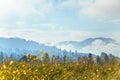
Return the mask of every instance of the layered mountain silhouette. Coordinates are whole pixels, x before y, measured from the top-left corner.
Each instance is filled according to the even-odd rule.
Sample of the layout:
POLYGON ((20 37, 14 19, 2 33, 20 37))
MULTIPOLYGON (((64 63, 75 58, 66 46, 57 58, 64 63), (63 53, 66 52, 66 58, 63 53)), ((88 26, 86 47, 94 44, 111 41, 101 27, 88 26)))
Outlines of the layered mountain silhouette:
POLYGON ((79 42, 77 41, 66 41, 60 42, 57 44, 56 45, 58 48, 65 49, 69 51, 70 50, 74 51, 77 50, 79 52, 83 52, 87 53, 90 52, 94 54, 101 54, 101 52, 106 52, 110 54, 112 54, 119 55, 120 57, 119 53, 120 51, 120 46, 119 48, 120 45, 117 41, 111 38, 97 37, 99 38, 89 38, 85 40, 79 42))
POLYGON ((72 45, 76 48, 82 48, 87 46, 90 45, 96 41, 100 40, 98 41, 100 41, 105 45, 109 44, 110 43, 116 43, 116 41, 110 38, 98 37, 100 38, 89 38, 85 40, 79 42, 77 41, 66 41, 60 42, 56 45, 59 46, 68 45, 72 45))
POLYGON ((29 52, 28 53, 40 50, 44 50, 43 51, 53 54, 51 53, 55 53, 61 49, 57 49, 56 47, 52 46, 46 46, 43 44, 41 44, 31 40, 27 40, 19 38, 0 38, 0 51, 7 53, 9 52, 9 53, 13 52, 17 52, 16 53, 20 51, 27 52, 25 53, 29 52))
POLYGON ((106 53, 115 55, 120 56, 119 53, 120 52, 119 43, 116 43, 118 42, 110 38, 99 37, 97 38, 89 38, 85 40, 79 42, 77 41, 66 41, 60 42, 57 44, 53 46, 46 46, 45 44, 41 44, 37 42, 31 40, 27 40, 19 38, 0 38, 0 52, 4 52, 3 53, 10 56, 11 53, 17 54, 21 54, 23 55, 29 53, 36 53, 41 50, 42 50, 50 54, 50 56, 57 55, 61 56, 66 55, 64 54, 71 55, 72 53, 76 53, 75 57, 76 56, 83 56, 88 55, 84 53, 92 53, 96 55, 101 54, 101 52, 106 52, 106 53))
POLYGON ((0 38, 0 52, 4 53, 4 56, 11 56, 12 54, 12 57, 17 55, 23 57, 21 56, 25 56, 27 54, 31 54, 35 55, 41 51, 41 50, 50 54, 49 55, 51 58, 54 54, 54 56, 58 56, 63 57, 65 55, 67 55, 69 58, 69 56, 73 56, 73 58, 80 56, 86 56, 88 55, 84 53, 68 51, 59 49, 54 46, 46 46, 45 44, 41 44, 37 42, 31 40, 27 40, 19 38, 0 38))

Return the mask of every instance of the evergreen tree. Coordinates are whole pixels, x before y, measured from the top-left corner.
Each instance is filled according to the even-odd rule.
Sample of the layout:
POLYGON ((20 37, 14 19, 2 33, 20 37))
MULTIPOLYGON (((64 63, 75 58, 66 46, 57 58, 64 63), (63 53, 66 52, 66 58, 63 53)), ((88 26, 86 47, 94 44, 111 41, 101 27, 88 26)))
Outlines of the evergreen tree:
POLYGON ((96 62, 99 64, 101 64, 101 60, 100 56, 97 56, 96 58, 96 62))
POLYGON ((45 52, 43 56, 43 62, 45 63, 49 63, 50 61, 49 56, 47 52, 45 52))
POLYGON ((108 57, 107 53, 103 52, 101 54, 102 59, 103 57, 104 62, 109 62, 109 55, 108 57))
POLYGON ((92 60, 92 54, 90 52, 88 55, 88 65, 91 65, 93 63, 92 60))

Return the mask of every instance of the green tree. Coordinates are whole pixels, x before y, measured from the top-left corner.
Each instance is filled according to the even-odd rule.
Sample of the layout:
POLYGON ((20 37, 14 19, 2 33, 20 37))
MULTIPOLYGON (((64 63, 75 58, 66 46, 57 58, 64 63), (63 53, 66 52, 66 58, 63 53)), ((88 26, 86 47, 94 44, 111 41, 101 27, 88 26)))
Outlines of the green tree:
POLYGON ((43 62, 45 63, 49 63, 50 62, 49 55, 46 51, 43 55, 43 62))

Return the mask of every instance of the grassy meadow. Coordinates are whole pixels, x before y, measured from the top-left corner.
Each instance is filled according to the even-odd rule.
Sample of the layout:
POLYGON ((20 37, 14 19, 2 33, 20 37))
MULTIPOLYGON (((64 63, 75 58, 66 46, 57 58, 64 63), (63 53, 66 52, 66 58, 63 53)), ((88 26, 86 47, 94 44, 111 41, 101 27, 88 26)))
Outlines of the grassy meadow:
POLYGON ((48 56, 45 56, 41 62, 38 58, 39 57, 34 57, 33 59, 32 55, 28 55, 27 57, 27 61, 17 61, 17 62, 11 59, 12 60, 4 60, 4 61, 0 63, 0 80, 120 80, 120 65, 118 60, 114 57, 108 62, 102 61, 101 63, 95 62, 97 61, 96 58, 91 58, 91 60, 88 56, 86 59, 84 59, 73 61, 67 61, 65 57, 64 56, 62 61, 61 61, 56 57, 52 58, 52 60, 50 60, 48 56))

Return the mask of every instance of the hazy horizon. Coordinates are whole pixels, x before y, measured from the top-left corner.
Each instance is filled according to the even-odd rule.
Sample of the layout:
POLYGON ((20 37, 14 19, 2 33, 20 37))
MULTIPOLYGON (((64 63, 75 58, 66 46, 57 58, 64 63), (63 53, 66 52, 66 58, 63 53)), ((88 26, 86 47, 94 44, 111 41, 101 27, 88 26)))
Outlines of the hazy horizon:
POLYGON ((52 46, 53 44, 53 46, 59 43, 63 42, 67 42, 71 41, 76 42, 81 42, 91 38, 93 39, 97 39, 101 38, 101 39, 103 38, 108 39, 106 38, 113 40, 117 41, 115 42, 120 42, 112 38, 108 37, 91 37, 85 38, 78 40, 63 40, 56 42, 58 41, 54 42, 46 42, 48 41, 44 42, 40 42, 36 40, 24 38, 22 37, 14 37, 16 36, 12 37, 1 37, 0 35, 0 38, 5 39, 11 39, 9 38, 18 39, 23 39, 27 41, 32 41, 42 44, 47 44, 45 45, 50 44, 52 46))

